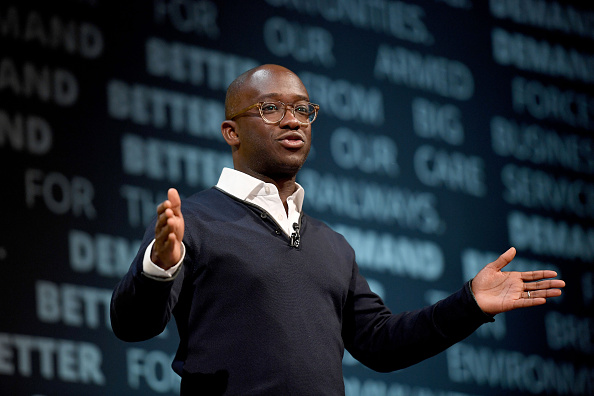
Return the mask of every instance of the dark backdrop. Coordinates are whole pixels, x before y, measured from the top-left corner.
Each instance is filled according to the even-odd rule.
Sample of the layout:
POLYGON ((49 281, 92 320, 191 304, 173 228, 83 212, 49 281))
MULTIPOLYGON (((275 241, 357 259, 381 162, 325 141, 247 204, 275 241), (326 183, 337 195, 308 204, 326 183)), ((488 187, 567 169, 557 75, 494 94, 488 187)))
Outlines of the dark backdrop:
POLYGON ((552 268, 569 284, 563 297, 543 307, 503 314, 455 347, 412 368, 389 374, 375 373, 345 355, 344 372, 347 395, 454 395, 593 394, 594 198, 594 6, 565 1, 377 0, 278 0, 231 2, 168 0, 110 2, 99 0, 65 0, 57 2, 3 2, 0 6, 0 152, 2 181, 0 367, 0 393, 9 395, 143 395, 176 394, 179 381, 169 367, 178 341, 173 323, 164 335, 145 343, 126 344, 113 337, 109 323, 108 306, 112 288, 127 269, 147 222, 171 185, 185 195, 214 185, 223 166, 231 166, 229 149, 219 134, 226 86, 240 73, 261 63, 281 63, 299 74, 321 111, 313 127, 313 151, 299 179, 306 190, 305 210, 344 234, 356 250, 361 271, 394 311, 419 308, 451 293, 511 245, 519 252, 510 269, 552 268))

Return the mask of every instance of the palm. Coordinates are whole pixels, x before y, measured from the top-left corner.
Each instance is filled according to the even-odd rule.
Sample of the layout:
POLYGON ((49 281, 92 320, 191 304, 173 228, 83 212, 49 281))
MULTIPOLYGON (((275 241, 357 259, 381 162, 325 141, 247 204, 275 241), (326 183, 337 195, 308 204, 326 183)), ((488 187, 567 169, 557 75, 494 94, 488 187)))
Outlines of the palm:
POLYGON ((507 265, 514 258, 516 251, 512 247, 495 261, 485 266, 472 281, 472 290, 480 307, 484 312, 493 315, 519 308, 535 306, 544 304, 547 298, 561 295, 561 288, 565 286, 565 281, 550 278, 557 277, 556 271, 545 270, 521 272, 502 272, 501 269, 507 265))

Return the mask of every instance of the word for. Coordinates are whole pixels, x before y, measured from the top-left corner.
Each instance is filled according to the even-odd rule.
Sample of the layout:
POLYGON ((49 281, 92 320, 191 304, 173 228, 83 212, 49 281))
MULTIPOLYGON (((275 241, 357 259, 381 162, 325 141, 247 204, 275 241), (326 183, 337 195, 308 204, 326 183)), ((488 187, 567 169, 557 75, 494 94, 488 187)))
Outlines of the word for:
POLYGON ((26 169, 24 177, 25 179, 25 200, 28 207, 31 208, 35 207, 39 198, 52 213, 60 215, 70 213, 75 216, 84 216, 89 219, 95 219, 97 215, 93 202, 95 191, 93 184, 86 178, 79 176, 74 176, 70 178, 59 172, 51 172, 47 173, 38 169, 26 169))
POLYGON ((220 30, 217 22, 218 10, 216 4, 210 1, 174 0, 156 0, 154 3, 154 21, 159 24, 164 24, 168 22, 170 26, 183 33, 192 33, 213 39, 217 39, 220 35, 220 30))
POLYGON ((141 389, 141 386, 145 384, 154 392, 161 393, 179 392, 181 377, 172 370, 171 365, 174 357, 160 350, 152 350, 148 351, 140 348, 130 348, 126 350, 127 376, 128 386, 133 389, 141 389))

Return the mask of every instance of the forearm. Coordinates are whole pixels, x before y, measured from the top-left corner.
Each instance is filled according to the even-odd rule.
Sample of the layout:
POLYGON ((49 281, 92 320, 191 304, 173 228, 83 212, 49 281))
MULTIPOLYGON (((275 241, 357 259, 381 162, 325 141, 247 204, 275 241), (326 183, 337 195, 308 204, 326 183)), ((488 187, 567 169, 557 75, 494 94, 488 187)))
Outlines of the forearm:
POLYGON ((367 320, 370 324, 354 335, 351 343, 344 342, 353 356, 372 369, 383 372, 401 369, 417 363, 441 352, 457 342, 467 337, 482 324, 493 319, 482 312, 474 300, 469 288, 466 284, 462 289, 436 304, 414 311, 393 315, 387 309, 377 314, 369 313, 359 318, 362 324, 367 320), (368 321, 370 314, 375 316, 374 320, 368 321))
MULTIPOLYGON (((128 272, 115 288, 112 297, 110 311, 112 328, 117 337, 126 341, 139 341, 151 338, 162 332, 170 318, 176 296, 179 290, 183 276, 181 262, 174 276, 163 278, 147 274, 143 268, 147 253, 139 254, 128 272)), ((150 244, 146 250, 150 253, 150 244)))

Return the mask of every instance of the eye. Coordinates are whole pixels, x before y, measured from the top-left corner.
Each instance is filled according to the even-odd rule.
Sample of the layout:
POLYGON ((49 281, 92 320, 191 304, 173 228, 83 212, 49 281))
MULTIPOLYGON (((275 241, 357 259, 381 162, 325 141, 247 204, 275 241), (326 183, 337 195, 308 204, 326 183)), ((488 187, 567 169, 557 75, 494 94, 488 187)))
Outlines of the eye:
POLYGON ((295 104, 295 111, 299 113, 304 114, 306 115, 311 113, 312 110, 311 110, 309 105, 305 103, 301 103, 303 104, 295 104))
POLYGON ((274 103, 264 103, 261 108, 263 112, 267 113, 274 112, 278 111, 278 105, 274 103))

